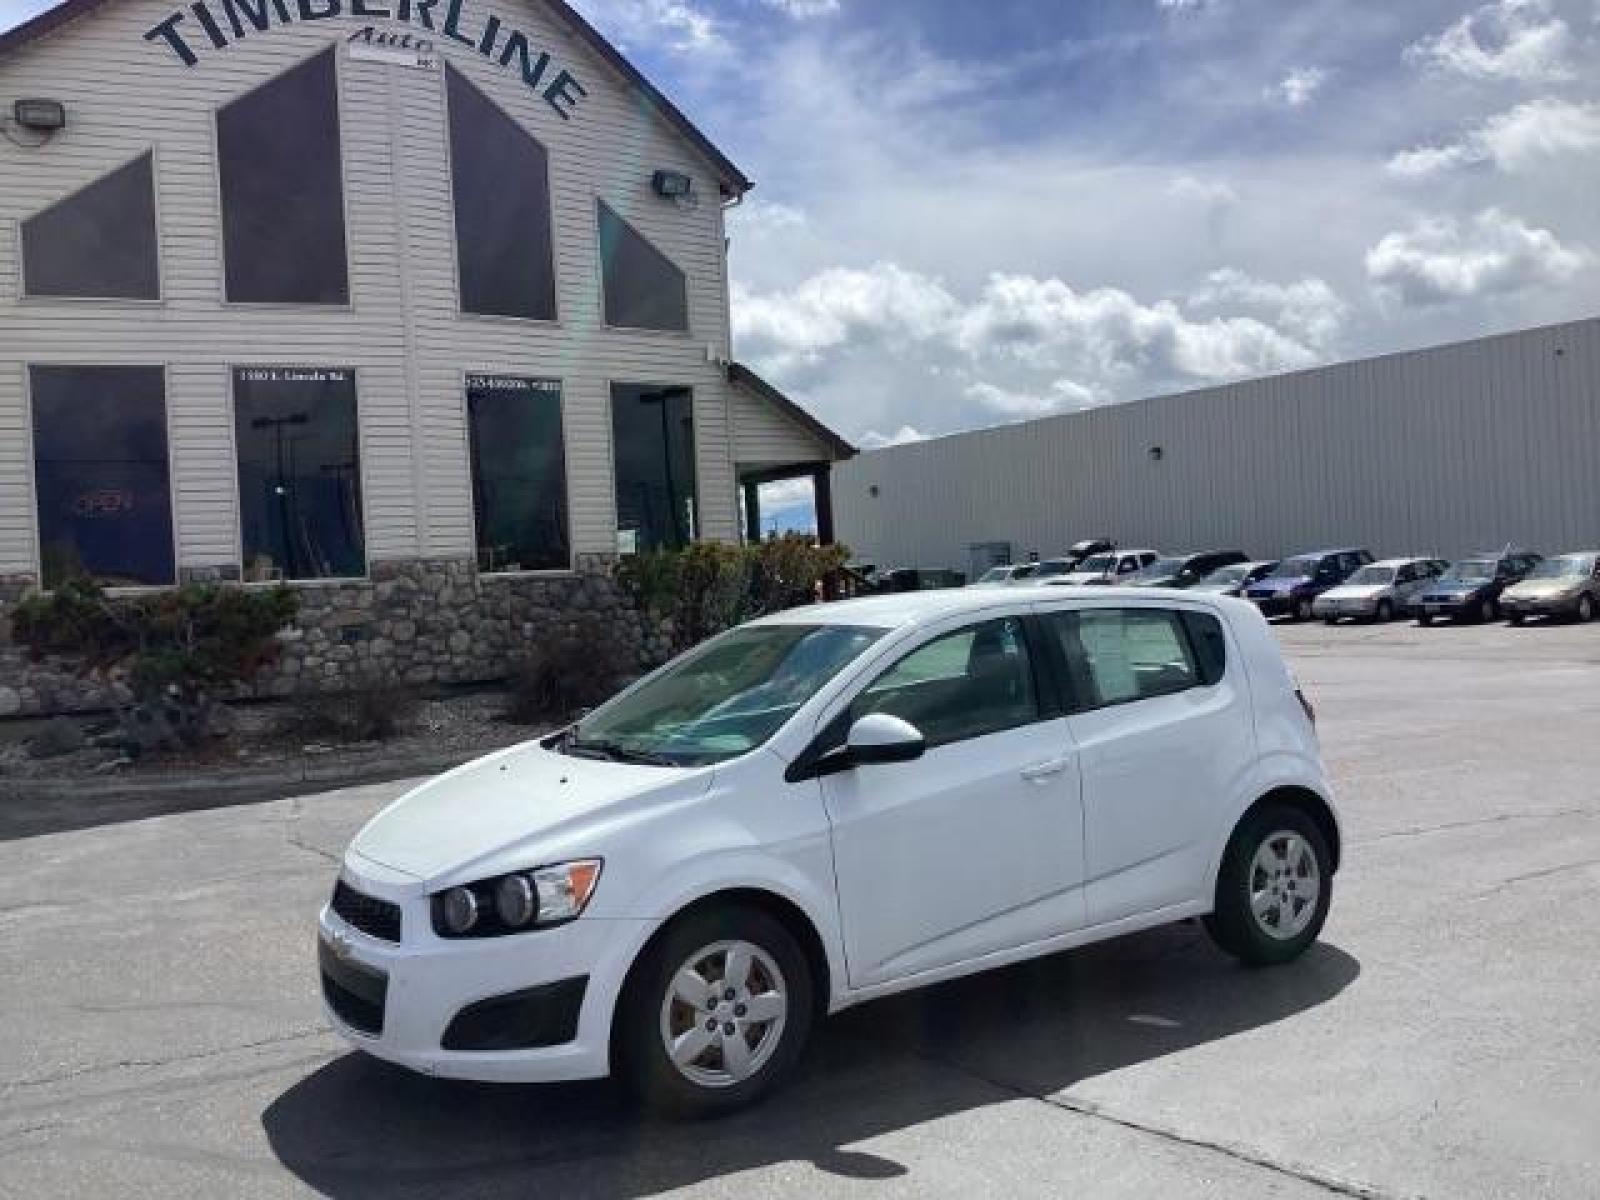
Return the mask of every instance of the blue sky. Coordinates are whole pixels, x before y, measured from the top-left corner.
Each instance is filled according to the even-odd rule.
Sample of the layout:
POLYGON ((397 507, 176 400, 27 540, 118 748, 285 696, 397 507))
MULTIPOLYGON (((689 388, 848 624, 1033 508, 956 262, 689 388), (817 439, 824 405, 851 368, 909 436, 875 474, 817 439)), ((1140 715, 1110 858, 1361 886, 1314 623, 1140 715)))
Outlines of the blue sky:
MULTIPOLYGON (((576 0, 759 184, 731 219, 736 353, 853 440, 871 446, 1600 312, 1600 0, 576 0)), ((42 6, 32 0, 0 0, 0 27, 42 6)))

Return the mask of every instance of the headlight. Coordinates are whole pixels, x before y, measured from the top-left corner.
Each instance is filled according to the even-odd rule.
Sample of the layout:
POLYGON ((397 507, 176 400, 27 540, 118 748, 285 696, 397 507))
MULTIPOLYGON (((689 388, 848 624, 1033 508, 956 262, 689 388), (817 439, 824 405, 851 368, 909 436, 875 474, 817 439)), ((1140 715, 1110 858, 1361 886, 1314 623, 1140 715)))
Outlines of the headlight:
POLYGON ((432 898, 433 928, 439 936, 450 939, 505 936, 563 924, 581 915, 593 894, 602 869, 602 859, 578 861, 514 873, 448 889, 432 898))

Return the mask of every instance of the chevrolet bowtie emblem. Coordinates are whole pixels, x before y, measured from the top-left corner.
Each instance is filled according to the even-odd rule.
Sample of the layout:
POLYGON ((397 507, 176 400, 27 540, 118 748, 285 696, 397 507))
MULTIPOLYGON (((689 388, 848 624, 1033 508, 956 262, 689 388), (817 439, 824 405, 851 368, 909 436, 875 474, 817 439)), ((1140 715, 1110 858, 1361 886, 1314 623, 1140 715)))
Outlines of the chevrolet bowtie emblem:
POLYGON ((335 957, 341 961, 349 961, 353 954, 353 944, 349 936, 341 932, 334 932, 330 937, 330 945, 335 957))

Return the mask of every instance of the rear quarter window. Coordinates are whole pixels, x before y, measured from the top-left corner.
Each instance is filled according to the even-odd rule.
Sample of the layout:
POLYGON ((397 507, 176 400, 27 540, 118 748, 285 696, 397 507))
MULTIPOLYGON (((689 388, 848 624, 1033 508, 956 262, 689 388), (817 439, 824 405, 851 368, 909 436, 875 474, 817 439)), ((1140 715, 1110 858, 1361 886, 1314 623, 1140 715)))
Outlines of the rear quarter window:
POLYGON ((1227 640, 1221 621, 1212 614, 1186 610, 1180 613, 1180 618, 1189 638, 1194 654, 1199 686, 1213 686, 1222 681, 1227 669, 1227 640))

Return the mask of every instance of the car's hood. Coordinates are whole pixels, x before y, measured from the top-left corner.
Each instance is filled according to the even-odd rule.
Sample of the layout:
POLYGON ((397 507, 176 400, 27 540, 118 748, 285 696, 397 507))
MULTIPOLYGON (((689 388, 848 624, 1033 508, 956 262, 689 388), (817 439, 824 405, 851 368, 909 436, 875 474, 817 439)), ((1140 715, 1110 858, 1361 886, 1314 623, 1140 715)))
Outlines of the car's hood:
POLYGON ((1248 585, 1248 592, 1265 591, 1276 593, 1290 592, 1310 582, 1310 577, 1306 576, 1282 577, 1263 578, 1248 585))
POLYGON ((525 847, 557 843, 567 834, 604 824, 642 806, 673 803, 703 794, 712 782, 713 770, 679 770, 567 757, 530 742, 475 761, 421 785, 383 810, 356 835, 350 849, 365 859, 428 882, 525 847))
POLYGON ((1387 590, 1389 585, 1379 584, 1345 584, 1333 588, 1325 593, 1323 598, 1331 601, 1344 600, 1367 600, 1376 598, 1387 590))
POLYGON ((1585 581, 1579 578, 1564 579, 1563 578, 1528 580, 1509 587, 1504 593, 1505 597, 1513 599, 1533 599, 1546 598, 1577 590, 1585 581))
POLYGON ((1432 596, 1466 596, 1486 588, 1490 585, 1490 581, 1438 581, 1426 587, 1426 594, 1432 596))

